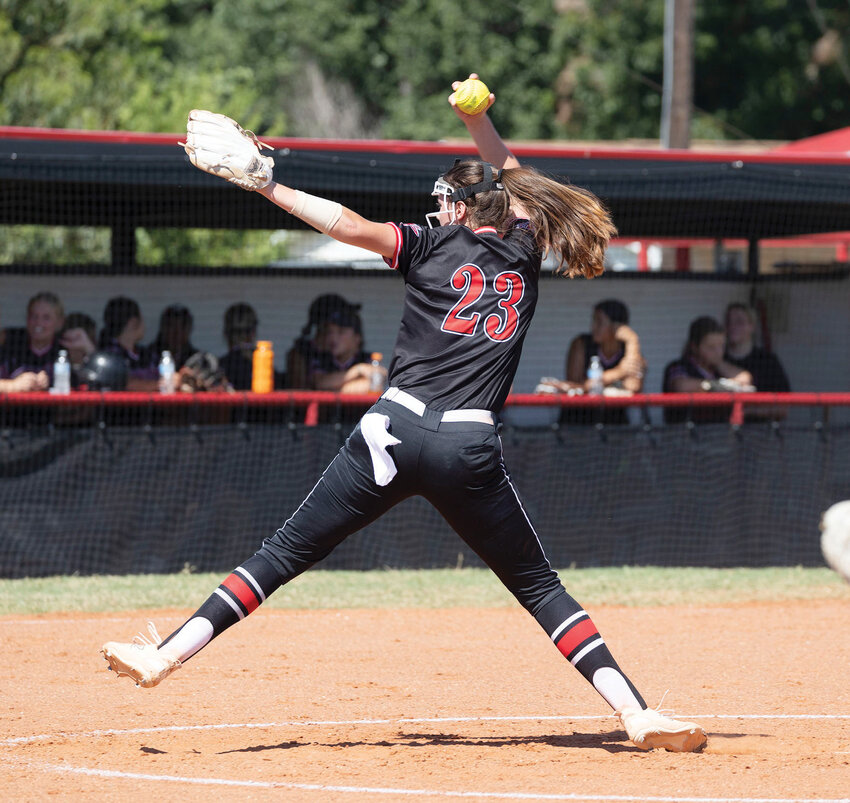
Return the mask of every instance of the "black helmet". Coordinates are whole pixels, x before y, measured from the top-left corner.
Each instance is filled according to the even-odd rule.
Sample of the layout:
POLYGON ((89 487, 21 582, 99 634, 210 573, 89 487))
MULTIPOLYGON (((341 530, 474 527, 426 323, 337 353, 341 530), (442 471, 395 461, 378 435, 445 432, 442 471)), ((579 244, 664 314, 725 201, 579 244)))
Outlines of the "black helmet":
POLYGON ((121 391, 126 388, 128 377, 128 367, 126 361, 120 354, 104 351, 96 351, 87 357, 78 372, 79 384, 88 386, 88 390, 121 391))

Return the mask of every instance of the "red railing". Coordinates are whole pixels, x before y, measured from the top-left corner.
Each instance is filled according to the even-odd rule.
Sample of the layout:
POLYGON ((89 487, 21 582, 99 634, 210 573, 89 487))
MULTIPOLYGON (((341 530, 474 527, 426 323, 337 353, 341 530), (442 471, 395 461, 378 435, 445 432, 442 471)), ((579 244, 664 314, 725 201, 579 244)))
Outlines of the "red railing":
MULTIPOLYGON (((312 391, 281 391, 265 394, 242 392, 183 393, 167 394, 128 392, 106 392, 74 391, 68 395, 56 395, 46 392, 16 393, 0 395, 0 406, 31 407, 138 407, 142 406, 191 408, 196 407, 304 407, 303 424, 314 427, 319 421, 319 412, 322 407, 361 407, 371 405, 378 398, 373 394, 342 394, 312 391)), ((708 393, 638 394, 631 396, 572 396, 552 394, 512 394, 508 398, 505 406, 524 407, 622 408, 628 407, 698 407, 731 405, 730 425, 743 424, 745 409, 749 407, 817 407, 850 406, 850 392, 756 393, 708 393)))

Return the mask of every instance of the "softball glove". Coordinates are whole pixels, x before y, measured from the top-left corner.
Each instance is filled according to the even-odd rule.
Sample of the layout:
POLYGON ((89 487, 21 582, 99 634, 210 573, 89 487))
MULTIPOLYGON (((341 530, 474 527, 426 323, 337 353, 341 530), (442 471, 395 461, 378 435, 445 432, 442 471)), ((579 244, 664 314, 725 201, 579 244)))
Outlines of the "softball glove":
POLYGON ((247 190, 260 190, 271 182, 274 163, 272 157, 261 155, 261 148, 272 148, 258 140, 254 133, 244 129, 234 120, 222 114, 197 109, 191 111, 188 117, 186 143, 181 143, 192 164, 204 171, 223 178, 247 190))

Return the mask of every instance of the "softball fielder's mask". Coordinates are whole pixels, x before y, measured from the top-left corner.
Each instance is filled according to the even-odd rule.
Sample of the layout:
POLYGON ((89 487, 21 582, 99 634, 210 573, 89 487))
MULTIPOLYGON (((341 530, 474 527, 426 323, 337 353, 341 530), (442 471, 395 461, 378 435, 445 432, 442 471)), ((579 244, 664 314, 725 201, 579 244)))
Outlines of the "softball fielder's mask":
MULTIPOLYGON (((442 176, 436 180, 431 196, 444 201, 447 208, 425 214, 429 228, 441 225, 438 217, 447 212, 450 216, 448 226, 457 223, 456 208, 456 203, 481 192, 495 191, 504 191, 504 185, 500 182, 502 170, 495 171, 490 163, 482 162, 483 176, 482 181, 465 187, 455 188, 442 176)), ((462 160, 456 160, 456 165, 462 160)))

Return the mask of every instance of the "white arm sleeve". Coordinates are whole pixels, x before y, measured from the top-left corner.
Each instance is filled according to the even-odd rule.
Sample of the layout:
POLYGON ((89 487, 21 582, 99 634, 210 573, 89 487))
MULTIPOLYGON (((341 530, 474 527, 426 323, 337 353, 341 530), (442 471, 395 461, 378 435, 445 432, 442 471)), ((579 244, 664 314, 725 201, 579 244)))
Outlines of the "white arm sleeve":
POLYGON ((305 193, 299 190, 295 190, 296 201, 290 212, 326 235, 330 233, 342 215, 342 207, 339 203, 305 193))

